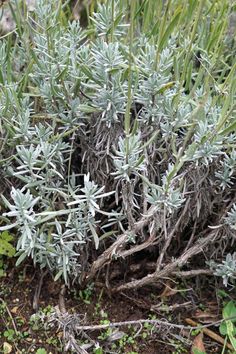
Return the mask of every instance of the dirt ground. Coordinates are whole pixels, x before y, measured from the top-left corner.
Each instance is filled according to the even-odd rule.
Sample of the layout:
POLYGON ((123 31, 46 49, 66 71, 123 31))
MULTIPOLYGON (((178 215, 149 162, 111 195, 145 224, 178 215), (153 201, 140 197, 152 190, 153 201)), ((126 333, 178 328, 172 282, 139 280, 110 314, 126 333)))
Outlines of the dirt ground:
MULTIPOLYGON (((67 313, 79 315, 81 320, 80 325, 90 325, 105 324, 109 322, 137 321, 141 319, 157 319, 167 321, 175 325, 187 325, 186 319, 189 318, 202 325, 212 323, 221 319, 222 299, 225 295, 224 289, 215 293, 215 287, 214 278, 206 277, 201 280, 176 281, 167 279, 153 288, 141 289, 137 292, 130 292, 111 295, 100 282, 80 291, 78 286, 65 290, 63 302, 67 313)), ((0 277, 0 353, 35 353, 39 354, 52 353, 65 353, 65 332, 55 324, 52 328, 47 322, 47 318, 60 306, 62 284, 54 282, 50 275, 46 275, 43 279, 42 286, 37 305, 37 310, 33 308, 35 292, 40 281, 40 271, 34 269, 32 264, 25 265, 20 268, 15 268, 12 263, 5 271, 5 276, 0 277)), ((194 353, 193 346, 199 331, 190 333, 189 329, 144 323, 141 327, 138 323, 133 326, 121 326, 116 328, 82 332, 73 334, 80 345, 88 349, 84 352, 97 354, 110 353, 148 354, 163 353, 194 353), (101 349, 95 349, 94 343, 99 344, 101 349), (93 344, 89 348, 89 343, 93 344)), ((222 346, 205 334, 201 341, 204 346, 206 353, 222 353, 222 346)), ((209 329, 218 335, 218 327, 213 326, 209 329)), ((69 353, 77 352, 70 349, 69 353)))

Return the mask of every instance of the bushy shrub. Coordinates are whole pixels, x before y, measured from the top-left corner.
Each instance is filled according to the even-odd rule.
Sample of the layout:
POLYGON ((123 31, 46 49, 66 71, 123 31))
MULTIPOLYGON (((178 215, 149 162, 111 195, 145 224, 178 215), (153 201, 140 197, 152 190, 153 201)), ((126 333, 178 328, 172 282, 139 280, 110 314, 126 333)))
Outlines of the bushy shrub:
POLYGON ((18 263, 29 257, 42 268, 46 267, 58 277, 63 276, 66 283, 73 279, 84 279, 85 275, 94 275, 99 268, 119 257, 126 257, 154 245, 157 262, 155 274, 174 258, 182 260, 173 269, 186 263, 185 254, 198 245, 198 241, 212 235, 207 244, 231 238, 236 221, 235 192, 235 45, 228 33, 228 19, 233 7, 229 1, 213 2, 188 2, 187 6, 175 0, 172 7, 159 1, 140 2, 111 0, 99 5, 91 17, 88 28, 82 28, 79 22, 67 20, 67 6, 57 1, 38 0, 34 13, 21 12, 20 5, 16 13, 16 29, 14 34, 0 40, 0 74, 1 164, 4 183, 3 203, 7 209, 1 218, 2 230, 15 228, 17 236, 18 263))

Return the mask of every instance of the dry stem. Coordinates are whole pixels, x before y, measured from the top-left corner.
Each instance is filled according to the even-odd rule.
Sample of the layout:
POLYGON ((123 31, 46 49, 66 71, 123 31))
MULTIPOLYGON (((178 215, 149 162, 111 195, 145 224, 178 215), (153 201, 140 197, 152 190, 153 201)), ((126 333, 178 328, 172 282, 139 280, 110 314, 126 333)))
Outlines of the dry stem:
POLYGON ((164 278, 168 276, 172 273, 177 269, 182 267, 191 257, 198 254, 202 252, 202 250, 217 238, 219 231, 219 229, 211 231, 208 236, 196 242, 194 246, 193 246, 181 255, 178 259, 167 265, 160 271, 156 270, 156 271, 146 276, 141 279, 129 282, 130 283, 123 284, 113 289, 113 292, 118 292, 126 290, 135 289, 155 283, 159 279, 164 278))
MULTIPOLYGON (((113 257, 119 258, 117 257, 119 257, 121 253, 120 252, 124 247, 127 241, 128 236, 127 236, 130 231, 128 231, 125 233, 120 235, 114 243, 99 256, 97 260, 93 262, 91 269, 87 277, 86 276, 86 281, 88 281, 94 277, 98 271, 102 269, 105 265, 111 262, 113 257)), ((156 211, 156 207, 153 206, 149 208, 147 215, 145 215, 136 223, 135 223, 132 233, 136 234, 144 227, 149 223, 150 219, 156 211)), ((145 242, 145 247, 149 246, 150 244, 149 242, 152 237, 152 235, 151 235, 148 241, 145 242)), ((123 253, 123 256, 127 255, 126 256, 131 254, 130 250, 123 253)), ((140 250, 139 248, 137 251, 140 250)))

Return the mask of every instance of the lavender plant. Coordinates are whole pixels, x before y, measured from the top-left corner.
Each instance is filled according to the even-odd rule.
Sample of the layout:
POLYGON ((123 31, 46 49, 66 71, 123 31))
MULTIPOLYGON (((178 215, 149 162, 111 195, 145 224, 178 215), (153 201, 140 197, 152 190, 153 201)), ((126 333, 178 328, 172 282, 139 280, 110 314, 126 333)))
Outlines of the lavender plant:
MULTIPOLYGON (((234 198, 235 160, 234 136, 235 132, 235 58, 230 54, 224 59, 224 53, 228 51, 227 26, 226 18, 233 10, 233 5, 225 0, 217 4, 201 2, 194 7, 189 3, 185 8, 181 1, 175 1, 172 9, 159 0, 156 8, 152 0, 142 5, 140 1, 113 1, 98 5, 96 11, 90 13, 89 26, 83 29, 79 22, 67 20, 66 4, 55 1, 38 0, 34 12, 22 12, 19 3, 17 13, 14 45, 10 45, 6 36, 0 44, 1 63, 0 80, 0 120, 1 138, 0 147, 2 174, 7 185, 2 200, 6 210, 2 213, 0 230, 14 229, 17 237, 18 264, 30 256, 36 264, 53 272, 57 280, 61 275, 67 284, 73 279, 84 279, 85 272, 89 279, 104 265, 115 259, 133 254, 153 245, 157 248, 159 270, 168 260, 168 252, 177 248, 175 235, 181 235, 181 245, 176 252, 178 261, 176 266, 181 266, 183 247, 192 258, 191 246, 198 250, 199 234, 205 241, 209 223, 216 225, 226 223, 233 229, 235 209, 229 210, 229 198, 234 198), (223 15, 219 19, 214 7, 219 6, 223 15), (222 216, 219 210, 226 210, 222 216)), ((140 287, 146 279, 137 281, 140 287)), ((235 50, 235 44, 231 44, 231 52, 235 50)), ((157 276, 156 271, 151 279, 157 276)))

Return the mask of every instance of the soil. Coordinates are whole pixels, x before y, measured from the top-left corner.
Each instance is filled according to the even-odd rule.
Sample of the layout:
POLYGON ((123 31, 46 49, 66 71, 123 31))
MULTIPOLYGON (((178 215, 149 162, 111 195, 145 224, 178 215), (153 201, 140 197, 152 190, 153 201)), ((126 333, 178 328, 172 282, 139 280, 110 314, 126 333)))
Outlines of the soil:
MULTIPOLYGON (((161 319, 176 324, 186 325, 186 318, 190 318, 202 324, 218 321, 221 317, 221 300, 215 292, 215 284, 212 278, 201 277, 201 280, 175 283, 176 281, 166 280, 155 288, 147 288, 125 293, 111 295, 101 284, 91 286, 83 290, 79 290, 78 286, 74 286, 72 290, 67 289, 63 299, 67 312, 71 314, 79 314, 81 319, 80 325, 91 325, 103 324, 107 321, 114 322, 119 322, 144 319, 161 319)), ((39 354, 52 353, 72 353, 77 352, 72 350, 65 351, 65 340, 62 328, 58 328, 55 323, 54 328, 47 324, 47 317, 56 309, 60 309, 60 303, 59 296, 62 286, 61 282, 55 282, 50 275, 44 276, 38 303, 38 310, 33 310, 33 303, 35 292, 40 280, 40 270, 35 270, 31 263, 16 269, 12 263, 7 268, 4 276, 0 278, 0 353, 9 353, 35 353, 39 354), (44 316, 44 323, 35 323, 31 318, 36 312, 44 316)), ((121 327, 115 329, 74 333, 76 339, 80 345, 88 343, 99 343, 104 351, 95 351, 94 345, 83 353, 133 353, 144 354, 167 353, 190 353, 194 337, 189 330, 162 326, 158 327, 148 324, 142 326, 138 325, 131 327, 121 327), (120 333, 123 334, 123 339, 117 339, 120 333)), ((210 338, 204 335, 204 345, 207 353, 221 353, 223 347, 210 338)), ((212 330, 218 334, 217 327, 212 326, 212 330)))

